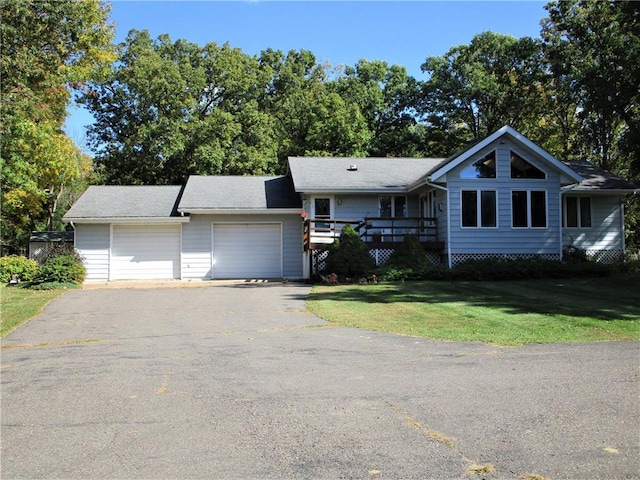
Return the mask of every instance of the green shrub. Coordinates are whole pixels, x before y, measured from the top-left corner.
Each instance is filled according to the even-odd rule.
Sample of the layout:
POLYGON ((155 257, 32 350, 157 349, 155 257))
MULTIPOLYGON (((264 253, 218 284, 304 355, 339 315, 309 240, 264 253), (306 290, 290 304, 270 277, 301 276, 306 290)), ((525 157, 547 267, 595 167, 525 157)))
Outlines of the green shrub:
POLYGON ((419 270, 425 268, 429 263, 425 251, 419 241, 418 238, 412 235, 409 235, 404 237, 403 241, 392 254, 385 264, 386 265, 403 269, 409 268, 410 269, 419 270))
POLYGON ((31 290, 49 290, 70 289, 76 289, 80 286, 77 284, 65 282, 66 283, 60 282, 45 282, 38 284, 23 284, 26 285, 22 288, 28 288, 31 290))
POLYGON ((367 275, 374 268, 375 263, 368 250, 365 244, 351 225, 346 225, 342 230, 340 238, 328 247, 328 255, 326 261, 326 271, 329 273, 334 273, 340 276, 356 279, 367 275))
POLYGON ((79 259, 77 255, 68 255, 60 255, 49 258, 38 270, 31 282, 31 286, 54 282, 59 283, 69 283, 78 285, 82 283, 86 276, 86 270, 82 263, 79 259))
POLYGON ((38 265, 36 261, 27 258, 23 256, 8 256, 0 258, 0 283, 8 283, 14 274, 20 281, 27 281, 31 280, 38 270, 38 265))

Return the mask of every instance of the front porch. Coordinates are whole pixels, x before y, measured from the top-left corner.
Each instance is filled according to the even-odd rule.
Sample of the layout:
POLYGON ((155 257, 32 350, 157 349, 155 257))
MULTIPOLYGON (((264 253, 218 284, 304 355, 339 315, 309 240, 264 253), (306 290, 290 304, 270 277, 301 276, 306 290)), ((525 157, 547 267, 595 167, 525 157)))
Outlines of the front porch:
POLYGON ((347 220, 308 218, 304 221, 303 230, 303 239, 304 251, 313 250, 324 250, 339 237, 344 226, 351 225, 370 249, 393 249, 403 242, 406 236, 415 236, 426 251, 440 253, 444 248, 444 242, 437 239, 437 218, 427 217, 367 217, 362 220, 347 220))

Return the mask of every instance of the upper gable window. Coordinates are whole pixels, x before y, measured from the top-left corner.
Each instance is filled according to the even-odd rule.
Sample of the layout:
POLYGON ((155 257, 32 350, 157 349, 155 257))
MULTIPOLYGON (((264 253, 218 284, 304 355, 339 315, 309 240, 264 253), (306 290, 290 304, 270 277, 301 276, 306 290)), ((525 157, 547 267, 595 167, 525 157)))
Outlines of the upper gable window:
POLYGON ((533 165, 511 150, 510 167, 511 165, 511 178, 520 179, 545 179, 547 174, 533 165))
POLYGON ((496 155, 494 150, 482 158, 471 165, 463 169, 460 173, 460 179, 496 178, 496 155))

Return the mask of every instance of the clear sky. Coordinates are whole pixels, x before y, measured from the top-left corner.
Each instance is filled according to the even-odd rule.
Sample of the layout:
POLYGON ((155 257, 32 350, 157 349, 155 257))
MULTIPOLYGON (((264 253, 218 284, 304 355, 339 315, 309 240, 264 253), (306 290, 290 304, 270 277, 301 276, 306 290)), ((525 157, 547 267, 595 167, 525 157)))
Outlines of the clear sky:
MULTIPOLYGON (((540 33, 540 21, 546 16, 545 1, 272 1, 261 0, 241 1, 116 1, 112 1, 111 20, 116 26, 116 42, 122 42, 131 29, 148 30, 153 38, 165 32, 174 40, 182 38, 201 45, 211 42, 222 44, 227 42, 253 56, 268 48, 284 51, 306 49, 314 53, 318 61, 332 65, 354 65, 359 59, 380 60, 404 66, 410 74, 420 80, 427 79, 419 68, 428 56, 442 55, 454 46, 469 43, 475 34, 488 30, 518 37, 528 36, 538 37, 540 33)), ((86 125, 92 123, 92 117, 86 111, 72 108, 66 123, 66 130, 73 140, 82 145, 86 125)))

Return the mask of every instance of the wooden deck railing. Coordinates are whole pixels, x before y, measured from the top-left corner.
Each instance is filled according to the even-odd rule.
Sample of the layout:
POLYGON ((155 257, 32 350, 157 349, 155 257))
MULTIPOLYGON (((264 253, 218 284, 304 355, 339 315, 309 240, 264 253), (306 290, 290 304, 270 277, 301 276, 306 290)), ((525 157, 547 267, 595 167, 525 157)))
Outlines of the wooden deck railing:
POLYGON ((408 217, 399 218, 393 217, 368 217, 362 220, 355 221, 351 220, 321 219, 310 218, 305 220, 303 230, 303 242, 305 250, 325 247, 339 238, 343 227, 348 224, 353 226, 365 243, 380 248, 387 247, 391 248, 404 241, 405 236, 414 235, 426 248, 441 249, 442 242, 438 242, 436 218, 408 217))

